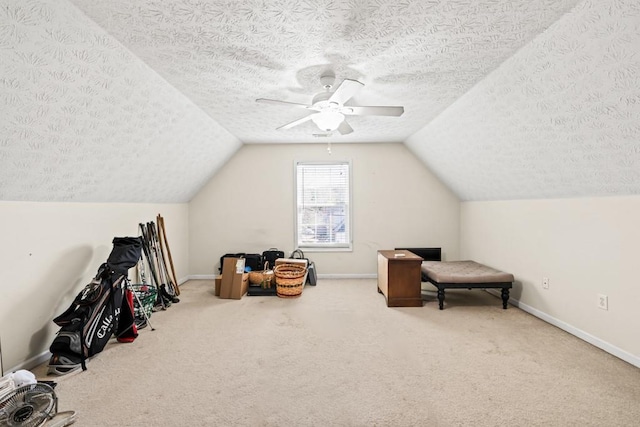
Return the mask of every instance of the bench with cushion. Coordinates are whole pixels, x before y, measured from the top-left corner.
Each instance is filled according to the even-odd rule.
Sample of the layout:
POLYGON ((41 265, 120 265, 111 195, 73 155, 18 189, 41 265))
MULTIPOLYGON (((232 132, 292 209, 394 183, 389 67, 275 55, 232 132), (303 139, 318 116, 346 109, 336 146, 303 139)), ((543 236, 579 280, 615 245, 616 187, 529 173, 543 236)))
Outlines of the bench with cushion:
POLYGON ((479 289, 496 288, 501 289, 501 295, 504 309, 506 309, 509 297, 509 293, 514 280, 514 276, 473 261, 448 261, 444 262, 434 261, 424 261, 421 267, 423 280, 425 280, 437 287, 437 294, 440 310, 444 309, 445 289, 479 289))

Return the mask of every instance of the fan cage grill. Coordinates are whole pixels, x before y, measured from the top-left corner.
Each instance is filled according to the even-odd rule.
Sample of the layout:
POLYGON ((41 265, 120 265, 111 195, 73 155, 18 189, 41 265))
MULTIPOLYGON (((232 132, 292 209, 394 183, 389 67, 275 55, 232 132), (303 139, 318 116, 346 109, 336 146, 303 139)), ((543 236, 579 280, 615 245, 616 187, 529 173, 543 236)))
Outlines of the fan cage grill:
POLYGON ((0 426, 21 427, 37 427, 42 425, 46 419, 51 418, 57 413, 57 398, 52 387, 47 384, 39 383, 18 387, 0 401, 0 426))

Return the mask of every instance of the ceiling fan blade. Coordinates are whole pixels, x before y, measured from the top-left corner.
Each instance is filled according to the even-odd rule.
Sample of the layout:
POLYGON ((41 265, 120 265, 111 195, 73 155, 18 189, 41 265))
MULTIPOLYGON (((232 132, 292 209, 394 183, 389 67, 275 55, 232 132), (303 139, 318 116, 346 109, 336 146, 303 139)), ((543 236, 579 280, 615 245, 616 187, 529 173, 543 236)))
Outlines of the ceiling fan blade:
POLYGON ((276 130, 286 130, 301 124, 307 121, 311 120, 311 116, 318 113, 313 113, 289 123, 277 128, 276 130))
POLYGON ((342 114, 349 115, 366 115, 389 116, 401 116, 404 111, 404 107, 398 106, 345 106, 340 110, 342 114))
POLYGON ((329 103, 336 103, 342 105, 353 96, 365 85, 358 81, 349 79, 345 79, 338 87, 328 100, 329 103))
POLYGON ((341 135, 345 135, 353 132, 353 129, 346 120, 343 120, 337 129, 340 133, 341 135))
POLYGON ((311 106, 304 104, 285 101, 270 99, 262 98, 258 98, 255 102, 269 104, 283 105, 290 106, 294 106, 303 108, 307 108, 311 107, 311 106))

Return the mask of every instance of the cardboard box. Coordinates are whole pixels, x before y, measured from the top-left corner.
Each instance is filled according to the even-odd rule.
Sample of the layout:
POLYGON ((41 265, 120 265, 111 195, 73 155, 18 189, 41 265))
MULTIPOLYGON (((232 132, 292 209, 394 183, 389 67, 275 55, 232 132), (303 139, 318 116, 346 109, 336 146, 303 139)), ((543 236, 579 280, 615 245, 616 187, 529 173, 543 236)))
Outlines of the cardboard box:
POLYGON ((285 258, 279 258, 275 260, 275 265, 284 264, 282 263, 296 264, 300 264, 307 268, 308 264, 308 263, 307 259, 303 259, 285 258))
POLYGON ((244 295, 247 293, 249 285, 249 273, 243 273, 242 280, 242 295, 244 295))
POLYGON ((215 281, 215 289, 214 287, 215 296, 220 296, 221 288, 222 276, 216 276, 215 281))
POLYGON ((224 258, 223 272, 221 280, 220 298, 229 299, 240 299, 246 294, 248 287, 248 273, 244 273, 245 262, 245 258, 224 258))

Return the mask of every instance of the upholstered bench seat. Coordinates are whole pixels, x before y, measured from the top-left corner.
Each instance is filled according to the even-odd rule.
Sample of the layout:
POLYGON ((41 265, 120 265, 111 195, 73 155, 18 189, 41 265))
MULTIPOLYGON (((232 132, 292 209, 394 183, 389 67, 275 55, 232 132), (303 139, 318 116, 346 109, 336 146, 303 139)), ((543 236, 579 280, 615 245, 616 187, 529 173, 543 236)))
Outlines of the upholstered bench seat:
POLYGON ((472 289, 501 288, 502 292, 503 308, 506 309, 509 296, 509 290, 512 286, 514 279, 513 275, 487 266, 473 261, 465 260, 467 261, 448 261, 444 262, 432 261, 424 261, 421 266, 423 279, 429 282, 438 288, 439 307, 442 311, 444 307, 445 289, 465 289, 463 288, 472 289))

